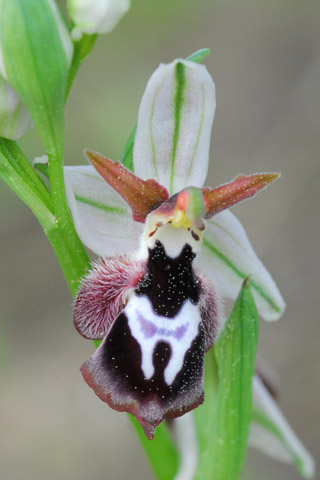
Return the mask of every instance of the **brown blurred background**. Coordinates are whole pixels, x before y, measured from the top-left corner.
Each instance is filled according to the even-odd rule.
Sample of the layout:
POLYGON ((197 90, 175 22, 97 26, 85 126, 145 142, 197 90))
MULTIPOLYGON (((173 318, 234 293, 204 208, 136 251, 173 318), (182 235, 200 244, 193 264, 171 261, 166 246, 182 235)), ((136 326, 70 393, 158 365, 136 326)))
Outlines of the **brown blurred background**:
MULTIPOLYGON (((319 324, 319 125, 320 121, 319 78, 320 68, 319 1, 272 1, 264 2, 223 0, 134 0, 131 10, 113 33, 100 37, 91 55, 82 68, 71 92, 66 111, 66 164, 85 163, 82 151, 87 146, 117 160, 122 147, 136 120, 139 102, 148 78, 159 63, 186 56, 201 47, 210 47, 213 53, 204 61, 216 84, 218 105, 213 130, 209 184, 214 185, 227 181, 240 172, 248 174, 260 171, 281 171, 282 179, 256 199, 233 209, 244 225, 257 252, 278 283, 288 306, 284 317, 277 323, 261 322, 260 353, 276 373, 281 384, 280 405, 297 433, 316 458, 320 455, 319 411, 320 381, 319 324)), ((92 353, 93 345, 78 335, 72 325, 72 300, 49 244, 31 213, 3 183, 0 187, 1 254, 0 392, 0 480, 48 480, 153 479, 151 473, 125 415, 114 412, 97 399, 81 378, 79 367, 92 353)), ((294 469, 271 460, 250 450, 242 480, 299 479, 294 469)), ((30 158, 45 153, 33 129, 19 142, 30 158)))

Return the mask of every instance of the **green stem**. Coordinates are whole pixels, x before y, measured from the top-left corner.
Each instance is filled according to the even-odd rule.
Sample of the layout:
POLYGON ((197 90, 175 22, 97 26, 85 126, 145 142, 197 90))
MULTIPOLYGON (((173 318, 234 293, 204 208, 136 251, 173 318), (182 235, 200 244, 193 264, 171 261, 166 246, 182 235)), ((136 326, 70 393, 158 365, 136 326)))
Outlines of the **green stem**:
POLYGON ((65 190, 62 158, 58 154, 54 155, 48 155, 49 174, 51 195, 56 221, 57 228, 47 235, 54 249, 72 294, 75 295, 79 285, 81 277, 87 272, 90 267, 90 261, 85 249, 76 232, 67 201, 65 190))
MULTIPOLYGON (((60 144, 53 139, 52 149, 48 149, 48 162, 50 190, 56 222, 57 228, 48 232, 48 237, 56 254, 70 289, 73 296, 75 296, 77 292, 81 278, 90 268, 90 261, 83 245, 79 238, 75 229, 68 205, 65 191, 63 165, 63 152, 60 144)), ((80 41, 75 43, 74 55, 67 79, 66 94, 66 99, 69 92, 76 74, 81 64, 90 52, 94 45, 97 35, 84 35, 80 41)))
POLYGON ((68 96, 75 77, 82 63, 91 51, 94 45, 97 38, 97 34, 91 35, 87 35, 85 33, 79 41, 74 42, 74 52, 71 66, 69 72, 67 80, 66 93, 65 100, 68 96))
POLYGON ((77 236, 74 236, 71 231, 66 228, 55 228, 57 229, 50 230, 47 235, 50 242, 54 250, 69 287, 73 297, 75 298, 82 278, 90 268, 90 261, 82 245, 77 236))

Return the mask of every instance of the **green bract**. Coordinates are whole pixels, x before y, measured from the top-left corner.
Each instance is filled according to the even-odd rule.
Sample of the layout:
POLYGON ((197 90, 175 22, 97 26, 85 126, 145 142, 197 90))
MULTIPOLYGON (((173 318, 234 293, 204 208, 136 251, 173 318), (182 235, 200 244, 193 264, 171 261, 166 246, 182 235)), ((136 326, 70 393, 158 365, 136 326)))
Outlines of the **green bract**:
POLYGON ((195 479, 208 480, 235 480, 239 475, 245 456, 251 419, 252 399, 252 385, 258 336, 258 316, 254 300, 246 278, 230 316, 225 325, 214 348, 214 354, 208 354, 207 362, 206 381, 207 385, 205 404, 195 412, 200 450, 198 474, 195 479), (216 377, 217 384, 214 386, 214 377, 216 377))
POLYGON ((9 0, 0 0, 0 68, 2 73, 17 92, 28 109, 44 143, 49 153, 62 154, 64 141, 64 104, 66 81, 73 48, 72 43, 62 16, 53 0, 9 0))

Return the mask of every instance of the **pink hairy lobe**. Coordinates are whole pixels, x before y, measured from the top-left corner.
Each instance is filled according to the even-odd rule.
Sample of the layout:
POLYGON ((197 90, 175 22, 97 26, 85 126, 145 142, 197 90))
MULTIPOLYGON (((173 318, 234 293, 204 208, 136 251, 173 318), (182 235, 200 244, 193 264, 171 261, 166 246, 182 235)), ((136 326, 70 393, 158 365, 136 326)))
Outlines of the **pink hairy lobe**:
POLYGON ((114 321, 124 309, 130 295, 136 287, 139 281, 145 273, 145 262, 136 260, 131 254, 124 254, 117 257, 108 257, 103 259, 94 265, 92 270, 84 279, 81 286, 74 304, 74 314, 73 319, 76 330, 83 336, 89 339, 100 340, 108 333, 114 321))

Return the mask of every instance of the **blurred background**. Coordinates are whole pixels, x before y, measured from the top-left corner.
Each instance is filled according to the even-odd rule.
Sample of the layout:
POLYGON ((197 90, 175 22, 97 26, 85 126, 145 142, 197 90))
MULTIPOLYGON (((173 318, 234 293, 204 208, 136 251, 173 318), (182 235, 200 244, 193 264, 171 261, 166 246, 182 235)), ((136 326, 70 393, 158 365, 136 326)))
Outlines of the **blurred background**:
MULTIPOLYGON (((239 173, 249 174, 261 171, 282 171, 282 179, 255 199, 233 209, 244 225, 257 253, 275 278, 287 303, 286 315, 277 323, 261 322, 259 352, 275 373, 280 385, 280 405, 294 429, 315 458, 320 456, 319 411, 320 381, 319 318, 319 136, 320 117, 319 82, 320 66, 319 1, 302 2, 298 0, 261 2, 228 0, 133 0, 131 10, 111 34, 100 37, 92 53, 81 69, 71 92, 66 111, 66 164, 86 163, 81 152, 86 146, 116 160, 136 120, 140 99, 148 79, 159 63, 186 56, 201 47, 210 47, 213 53, 204 62, 215 80, 217 92, 217 110, 213 128, 209 185, 217 185, 233 178, 239 173)), ((78 368, 93 352, 93 345, 79 336, 72 326, 72 300, 51 248, 33 215, 3 183, 0 187, 1 256, 0 299, 0 480, 47 480, 154 479, 125 415, 114 412, 98 400, 82 379, 78 368)), ((299 479, 295 470, 250 450, 242 480, 299 479)), ((45 152, 34 129, 19 142, 31 160, 45 152)))

